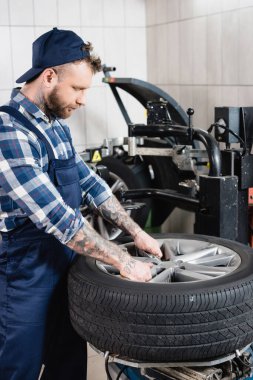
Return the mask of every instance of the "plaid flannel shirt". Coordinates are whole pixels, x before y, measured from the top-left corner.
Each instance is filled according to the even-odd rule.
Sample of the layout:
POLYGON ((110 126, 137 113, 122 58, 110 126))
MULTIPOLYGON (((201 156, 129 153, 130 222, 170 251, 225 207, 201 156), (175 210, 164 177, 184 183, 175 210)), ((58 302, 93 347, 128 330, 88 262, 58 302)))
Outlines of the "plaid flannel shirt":
MULTIPOLYGON (((4 232, 12 230, 21 225, 29 218, 39 229, 44 228, 47 233, 52 234, 63 243, 67 243, 84 224, 84 219, 79 210, 74 210, 65 204, 59 193, 47 175, 48 158, 45 146, 35 135, 6 113, 0 112, 0 231, 4 232)), ((26 98, 18 89, 14 89, 10 100, 8 104, 17 109, 27 117, 44 135, 50 143, 57 159, 69 159, 73 153, 71 147, 62 127, 64 121, 55 119, 50 122, 46 115, 33 103, 26 98)), ((75 156, 80 179, 80 183, 86 204, 96 208, 111 196, 111 191, 107 184, 88 167, 75 151, 75 156)))

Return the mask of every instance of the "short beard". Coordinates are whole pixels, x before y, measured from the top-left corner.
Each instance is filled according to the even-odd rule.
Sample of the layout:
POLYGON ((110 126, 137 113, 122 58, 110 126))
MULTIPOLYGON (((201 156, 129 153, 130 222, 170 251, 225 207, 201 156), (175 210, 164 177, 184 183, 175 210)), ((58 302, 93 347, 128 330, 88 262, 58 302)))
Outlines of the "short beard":
POLYGON ((45 100, 45 113, 49 116, 53 116, 64 119, 68 117, 65 112, 65 108, 63 106, 62 108, 62 103, 60 99, 59 94, 57 90, 57 87, 55 87, 49 95, 47 100, 45 100))

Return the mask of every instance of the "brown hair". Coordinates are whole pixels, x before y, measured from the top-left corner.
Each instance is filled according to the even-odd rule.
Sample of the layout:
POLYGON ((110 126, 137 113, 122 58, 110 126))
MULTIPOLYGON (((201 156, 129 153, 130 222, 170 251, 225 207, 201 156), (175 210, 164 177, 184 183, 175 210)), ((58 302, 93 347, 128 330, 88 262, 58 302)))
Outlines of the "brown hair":
MULTIPOLYGON (((90 56, 83 59, 90 65, 90 66, 92 70, 93 74, 97 74, 96 73, 101 71, 102 70, 102 66, 100 57, 96 55, 92 54, 90 54, 90 56)), ((93 51, 93 47, 91 43, 89 42, 88 42, 84 45, 83 45, 82 49, 91 53, 93 51)))

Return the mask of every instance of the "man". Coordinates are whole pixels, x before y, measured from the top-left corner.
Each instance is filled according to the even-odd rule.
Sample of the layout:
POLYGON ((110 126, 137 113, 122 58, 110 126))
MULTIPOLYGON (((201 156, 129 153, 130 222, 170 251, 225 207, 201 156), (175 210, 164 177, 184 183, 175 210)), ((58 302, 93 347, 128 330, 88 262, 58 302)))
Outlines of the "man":
POLYGON ((158 243, 143 231, 126 213, 103 180, 97 176, 82 161, 73 147, 69 130, 64 121, 77 109, 85 104, 86 93, 91 84, 92 76, 102 68, 100 59, 91 54, 92 47, 73 32, 54 29, 40 36, 33 44, 33 67, 18 79, 18 83, 26 82, 21 89, 15 89, 8 105, 0 108, 0 228, 2 239, 0 250, 0 380, 34 380, 38 378, 42 363, 46 364, 42 379, 80 380, 86 379, 86 346, 70 326, 67 308, 66 274, 75 254, 88 255, 118 268, 122 276, 135 281, 148 281, 151 277, 151 264, 137 261, 119 247, 99 236, 82 216, 79 209, 82 200, 110 221, 132 236, 137 247, 145 250, 158 257, 162 256, 158 243))

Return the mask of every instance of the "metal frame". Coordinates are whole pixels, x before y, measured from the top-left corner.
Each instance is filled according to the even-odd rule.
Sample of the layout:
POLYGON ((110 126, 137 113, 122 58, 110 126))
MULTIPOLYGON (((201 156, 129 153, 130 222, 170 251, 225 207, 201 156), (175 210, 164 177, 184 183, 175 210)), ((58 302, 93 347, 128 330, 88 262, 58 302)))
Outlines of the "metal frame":
MULTIPOLYGON (((194 232, 200 234, 210 235, 239 241, 247 245, 248 241, 248 199, 247 194, 249 186, 253 186, 253 177, 249 175, 253 170, 253 156, 247 152, 243 155, 239 152, 226 150, 220 151, 218 144, 212 136, 205 131, 193 128, 191 128, 192 142, 194 139, 204 142, 210 165, 209 176, 200 175, 197 179, 198 181, 198 197, 186 195, 171 190, 147 189, 125 192, 121 195, 124 200, 151 197, 164 200, 172 203, 176 206, 188 210, 194 210, 196 213, 196 222, 194 226, 194 232)), ((145 154, 145 148, 137 147, 135 137, 152 136, 168 137, 175 136, 187 136, 189 132, 189 128, 182 126, 165 125, 149 126, 139 125, 129 125, 129 154, 145 154)), ((188 170, 191 166, 191 157, 194 156, 194 149, 175 146, 174 151, 168 150, 163 153, 173 157, 174 160, 188 165, 188 170), (175 152, 179 152, 178 156, 175 152)), ((152 154, 148 147, 146 154, 152 154)), ((158 154, 163 154, 161 149, 158 154)), ((158 153, 158 151, 153 151, 153 153, 158 153)))
MULTIPOLYGON (((196 151, 184 149, 181 153, 181 157, 176 151, 177 147, 173 151, 169 149, 143 148, 135 138, 152 137, 180 137, 181 150, 183 144, 194 146, 194 141, 200 141, 204 144, 210 164, 209 176, 196 176, 196 187, 198 191, 189 196, 177 191, 154 189, 144 189, 137 192, 131 190, 122 194, 123 200, 150 197, 167 201, 178 207, 196 211, 196 222, 194 226, 194 233, 206 234, 238 241, 247 244, 249 239, 248 222, 248 189, 253 186, 253 176, 249 174, 253 172, 253 157, 250 153, 246 139, 253 141, 251 130, 253 117, 253 108, 241 108, 243 116, 240 120, 240 128, 243 127, 244 132, 239 141, 244 145, 244 149, 234 150, 227 144, 226 149, 221 151, 215 139, 207 132, 193 127, 192 117, 195 110, 187 109, 188 116, 173 98, 157 87, 149 83, 131 78, 119 78, 111 77, 110 72, 116 69, 104 66, 103 70, 105 75, 103 82, 109 85, 121 110, 126 122, 129 126, 129 155, 165 155, 173 157, 173 161, 178 167, 179 171, 185 171, 185 178, 190 172, 192 177, 193 170, 191 161, 196 151), (119 88, 129 93, 147 109, 147 102, 151 100, 157 102, 162 99, 168 102, 168 110, 174 123, 148 125, 132 124, 128 114, 117 90, 119 88), (248 115, 247 121, 244 114, 248 115)), ((225 135, 229 137, 232 131, 225 125, 225 135)), ((233 141, 229 138, 226 142, 233 141)), ((218 123, 214 124, 218 128, 218 123)))
POLYGON ((108 84, 112 91, 118 105, 127 124, 128 125, 132 122, 119 94, 118 89, 121 89, 130 94, 146 108, 147 103, 150 99, 155 100, 153 101, 163 99, 168 102, 168 111, 170 112, 172 120, 182 125, 187 125, 188 121, 188 118, 185 112, 177 102, 172 97, 162 90, 156 86, 145 81, 133 78, 123 78, 113 77, 110 75, 110 71, 114 71, 117 69, 114 67, 108 67, 104 64, 103 70, 105 77, 103 78, 103 82, 108 84))
POLYGON ((94 346, 90 345, 92 349, 98 353, 103 356, 109 356, 109 362, 113 362, 129 366, 136 368, 164 368, 169 367, 173 368, 178 367, 206 367, 218 365, 224 363, 233 359, 239 356, 251 346, 249 345, 242 349, 228 355, 220 357, 216 359, 208 361, 190 362, 174 362, 156 363, 152 363, 140 362, 134 361, 128 358, 122 358, 116 355, 114 355, 108 352, 104 353, 100 351, 96 348, 94 346))

